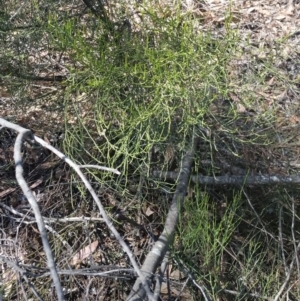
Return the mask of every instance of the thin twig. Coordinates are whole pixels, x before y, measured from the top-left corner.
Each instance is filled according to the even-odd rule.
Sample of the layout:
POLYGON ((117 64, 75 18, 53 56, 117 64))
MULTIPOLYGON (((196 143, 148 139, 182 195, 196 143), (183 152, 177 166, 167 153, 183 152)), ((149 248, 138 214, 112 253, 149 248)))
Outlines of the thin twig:
POLYGON ((297 265, 298 279, 300 279, 300 268, 299 259, 297 255, 297 246, 296 241, 294 228, 295 224, 295 201, 294 197, 291 198, 292 202, 292 222, 291 229, 293 241, 294 250, 295 254, 296 262, 297 265))
MULTIPOLYGON (((284 255, 282 234, 281 223, 281 214, 282 208, 280 208, 279 224, 280 236, 280 240, 281 246, 284 262, 285 268, 286 278, 274 299, 274 301, 280 300, 279 299, 285 288, 288 284, 292 273, 293 271, 293 267, 295 262, 297 263, 297 267, 299 267, 298 257, 298 253, 300 248, 300 242, 296 247, 296 243, 294 235, 294 213, 295 215, 294 208, 294 201, 292 204, 293 217, 292 218, 292 231, 294 248, 295 252, 291 263, 289 269, 287 268, 285 259, 284 255)), ((288 294, 289 290, 287 290, 285 294, 288 294)), ((299 274, 299 270, 298 268, 298 272, 299 274)))
POLYGON ((23 139, 27 138, 32 138, 37 142, 54 153, 72 167, 80 177, 84 184, 91 194, 96 203, 103 218, 108 227, 129 257, 129 258, 143 285, 145 291, 149 299, 153 301, 153 295, 151 292, 146 278, 139 268, 133 254, 130 249, 114 226, 111 220, 106 213, 104 208, 99 198, 90 183, 80 169, 80 166, 68 158, 62 153, 52 146, 37 136, 33 136, 30 130, 29 130, 0 118, 0 125, 3 127, 7 127, 16 131, 19 132, 15 143, 14 156, 16 168, 16 178, 24 194, 28 200, 34 212, 36 220, 42 239, 44 250, 46 254, 50 270, 58 297, 58 301, 64 301, 64 296, 63 291, 60 283, 51 249, 47 238, 47 234, 43 218, 35 198, 32 192, 28 186, 23 176, 21 149, 23 139))
POLYGON ((250 199, 244 189, 242 189, 243 193, 247 200, 250 207, 254 213, 263 231, 266 235, 267 239, 268 239, 268 235, 271 236, 272 239, 276 239, 275 238, 272 234, 267 231, 260 217, 256 211, 253 205, 252 204, 250 199))
MULTIPOLYGON (((245 293, 242 295, 247 296, 260 299, 270 301, 275 301, 275 299, 268 297, 263 296, 257 293, 245 293)), ((234 295, 236 296, 241 294, 241 293, 236 291, 225 289, 223 291, 229 294, 234 295)))
POLYGON ((179 259, 179 263, 176 259, 172 259, 177 263, 179 270, 183 269, 184 272, 193 283, 201 292, 205 300, 206 301, 212 301, 212 300, 207 294, 205 291, 208 291, 207 288, 202 285, 202 286, 199 284, 197 282, 191 271, 186 266, 181 259, 180 261, 179 259))
MULTIPOLYGON (((27 277, 26 272, 25 270, 21 268, 14 262, 1 255, 0 256, 0 260, 1 260, 11 267, 21 275, 22 277, 26 282, 32 291, 35 296, 36 296, 38 300, 43 301, 43 300, 39 295, 35 288, 32 284, 27 277)), ((51 275, 52 277, 52 273, 48 273, 51 275)))
POLYGON ((282 293, 289 282, 293 269, 294 264, 296 260, 296 257, 300 248, 300 242, 297 246, 293 259, 290 265, 288 273, 284 282, 280 288, 274 299, 274 301, 278 301, 282 293))
POLYGON ((12 22, 13 19, 19 14, 23 7, 26 3, 27 2, 23 2, 13 15, 9 18, 8 23, 12 22))
POLYGON ((112 168, 104 167, 106 166, 92 165, 80 165, 79 168, 93 168, 106 171, 112 172, 118 175, 122 174, 117 170, 112 168))
MULTIPOLYGON (((8 210, 16 215, 20 216, 23 218, 21 219, 15 218, 11 216, 8 217, 12 218, 17 221, 20 222, 27 224, 37 223, 35 217, 32 217, 24 214, 4 204, 1 204, 0 202, 0 207, 4 208, 7 210, 8 210), (23 219, 27 219, 31 221, 29 222, 23 219)), ((72 252, 72 248, 68 243, 68 242, 61 237, 53 228, 46 224, 46 221, 44 221, 45 223, 45 228, 59 239, 63 244, 63 245, 67 247, 69 252, 72 252)), ((45 219, 44 217, 41 218, 45 219)))
POLYGON ((184 289, 188 283, 189 282, 189 278, 187 278, 182 286, 182 287, 178 295, 175 300, 175 301, 179 301, 178 297, 179 299, 184 289))
MULTIPOLYGON (((57 223, 62 222, 60 223, 77 222, 83 222, 87 221, 92 222, 104 222, 104 219, 99 217, 89 217, 83 216, 79 217, 75 217, 55 218, 43 217, 44 221, 46 223, 57 223)), ((7 210, 16 215, 18 215, 22 217, 25 217, 33 221, 35 221, 35 218, 24 214, 11 207, 8 206, 0 202, 0 207, 1 207, 7 210)))
POLYGON ((284 266, 285 274, 287 276, 289 271, 287 265, 284 250, 283 240, 282 229, 282 206, 280 206, 279 211, 278 221, 279 237, 280 246, 282 257, 283 262, 284 266))
MULTIPOLYGON (((66 270, 58 270, 58 274, 62 275, 66 275, 89 276, 99 276, 109 278, 120 278, 128 280, 132 280, 133 277, 136 277, 136 272, 131 268, 116 268, 111 270, 105 271, 95 271, 97 267, 93 267, 88 269, 66 270)), ((31 273, 27 272, 28 276, 30 276, 36 278, 40 278, 51 275, 49 271, 44 271, 40 273, 31 273)))

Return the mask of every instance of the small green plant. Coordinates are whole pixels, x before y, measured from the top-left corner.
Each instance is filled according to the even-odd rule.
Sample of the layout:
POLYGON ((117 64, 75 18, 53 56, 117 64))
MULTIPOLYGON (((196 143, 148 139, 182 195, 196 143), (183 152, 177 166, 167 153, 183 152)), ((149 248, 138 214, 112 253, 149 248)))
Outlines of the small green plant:
MULTIPOLYGON (((116 5, 108 3, 107 11, 100 17, 87 8, 78 8, 65 1, 58 10, 57 2, 39 3, 30 1, 19 9, 19 2, 11 3, 0 12, 1 61, 1 97, 7 98, 7 103, 1 100, 0 107, 13 119, 24 122, 38 135, 47 137, 49 128, 56 135, 57 128, 52 128, 58 116, 64 115, 65 121, 63 145, 66 154, 80 164, 89 163, 118 168, 122 173, 121 177, 93 170, 87 170, 93 185, 100 193, 104 204, 126 238, 131 228, 123 225, 115 214, 116 208, 136 222, 137 212, 142 223, 151 224, 154 220, 159 232, 163 218, 155 213, 169 210, 165 193, 172 193, 177 183, 152 177, 151 170, 178 172, 183 151, 191 135, 191 130, 196 124, 204 131, 195 161, 194 173, 206 176, 287 173, 298 172, 299 161, 292 159, 293 147, 297 150, 298 108, 297 98, 299 77, 297 73, 298 57, 297 47, 287 46, 290 36, 273 43, 256 43, 254 34, 248 39, 240 39, 243 29, 237 34, 231 24, 236 28, 237 19, 227 10, 223 22, 205 24, 205 15, 184 11, 180 0, 168 6, 164 1, 138 1, 137 18, 132 18, 132 7, 125 0, 116 5), (63 81, 48 80, 54 74, 62 77, 63 81), (13 109, 12 95, 16 105, 13 109), (275 148, 278 143, 284 148, 275 148), (150 216, 145 214, 149 208, 150 216)), ((256 292, 262 296, 272 297, 276 295, 286 278, 286 272, 298 238, 292 238, 290 228, 292 217, 297 230, 299 219, 292 197, 276 188, 272 193, 267 189, 262 192, 252 191, 250 197, 257 214, 249 210, 239 192, 226 191, 218 203, 203 187, 195 185, 193 195, 186 199, 173 250, 173 256, 188 267, 198 281, 206 286, 213 299, 236 300, 254 300, 246 294, 256 292), (283 207, 283 242, 281 247, 278 238, 279 213, 278 205, 283 207), (227 288, 237 295, 224 295, 227 288), (263 193, 263 202, 259 199, 263 193)), ((45 206, 45 214, 53 214, 51 200, 58 216, 86 216, 98 214, 79 180, 68 173, 61 180, 73 190, 63 193, 63 205, 57 206, 57 195, 53 195, 52 186, 53 180, 59 196, 63 190, 52 177, 45 185, 52 184, 48 192, 51 211, 45 206)), ((80 224, 55 225, 56 230, 65 241, 78 249, 85 243, 86 235, 80 224)), ((65 245, 54 235, 50 235, 51 243, 60 263, 66 262, 65 245)), ((297 301, 297 270, 291 276, 290 292, 297 301)), ((111 261, 115 264, 120 253, 119 246, 113 250, 106 244, 111 261)), ((95 239, 104 232, 104 225, 90 225, 95 239)), ((49 280, 38 283, 39 289, 43 296, 48 296, 49 280)), ((37 260, 39 267, 44 264, 39 252, 31 251, 30 260, 37 260)), ((68 278, 68 285, 78 287, 77 279, 68 278)))
MULTIPOLYGON (((104 38, 111 34, 101 22, 94 28, 68 21, 56 26, 50 25, 52 39, 58 48, 68 51, 80 68, 71 69, 71 77, 67 84, 65 100, 66 116, 69 121, 71 111, 76 117, 76 123, 67 127, 65 146, 67 153, 77 160, 87 162, 92 161, 118 168, 127 179, 129 169, 131 174, 149 172, 149 155, 154 146, 159 148, 170 143, 181 151, 192 126, 196 124, 205 124, 205 117, 210 105, 218 95, 226 94, 227 89, 226 76, 226 67, 235 39, 233 32, 229 32, 223 39, 218 39, 207 33, 198 32, 194 27, 193 19, 188 16, 182 17, 179 7, 175 7, 168 19, 160 17, 159 12, 150 9, 143 11, 150 19, 149 24, 143 24, 148 29, 128 33, 128 31, 118 32, 118 40, 113 36, 109 39, 104 38), (85 95, 79 102, 74 97, 80 99, 80 95, 85 95), (76 90, 76 97, 72 92, 76 90)), ((100 181, 108 180, 107 175, 103 175, 100 181)))
POLYGON ((225 272, 222 263, 224 256, 225 249, 231 240, 234 233, 239 224, 238 212, 241 199, 239 193, 235 194, 231 200, 225 200, 221 203, 212 203, 208 194, 200 190, 199 187, 195 186, 193 197, 187 198, 184 205, 184 211, 181 216, 178 231, 178 240, 174 247, 174 256, 180 258, 195 276, 202 281, 207 281, 210 286, 209 290, 213 295, 217 293, 220 288, 221 279, 221 275, 225 272))

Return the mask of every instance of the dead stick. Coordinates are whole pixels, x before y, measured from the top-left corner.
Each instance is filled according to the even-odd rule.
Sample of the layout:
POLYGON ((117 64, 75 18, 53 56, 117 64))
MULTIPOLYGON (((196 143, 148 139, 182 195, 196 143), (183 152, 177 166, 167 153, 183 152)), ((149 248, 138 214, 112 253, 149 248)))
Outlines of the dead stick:
MULTIPOLYGON (((194 183, 204 185, 211 185, 215 186, 220 185, 227 185, 238 186, 242 185, 246 186, 255 185, 275 185, 300 184, 300 175, 231 175, 227 174, 229 175, 210 177, 211 176, 193 175, 191 177, 191 181, 194 183)), ((171 180, 176 181, 178 177, 178 172, 169 172, 153 171, 152 174, 155 177, 167 180, 171 180)))
MULTIPOLYGON (((159 238, 150 252, 147 256, 145 260, 141 270, 144 275, 147 279, 150 286, 150 281, 156 270, 160 264, 168 250, 169 246, 173 243, 174 235, 184 198, 186 194, 187 189, 191 171, 191 168, 195 152, 198 139, 194 132, 192 143, 190 147, 187 151, 183 159, 180 174, 179 172, 178 182, 174 196, 168 213, 163 231, 159 238)), ((140 301, 145 300, 146 294, 144 287, 141 282, 140 278, 137 279, 128 297, 127 301, 140 301)))

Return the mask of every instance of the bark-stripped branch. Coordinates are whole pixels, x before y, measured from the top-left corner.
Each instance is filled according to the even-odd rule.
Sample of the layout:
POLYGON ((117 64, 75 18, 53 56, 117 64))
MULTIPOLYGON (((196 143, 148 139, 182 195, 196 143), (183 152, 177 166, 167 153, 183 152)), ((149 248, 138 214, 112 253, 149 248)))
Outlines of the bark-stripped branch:
POLYGON ((51 151, 63 160, 69 165, 71 166, 81 179, 85 186, 89 191, 93 198, 106 224, 124 250, 127 254, 135 271, 137 273, 145 291, 149 299, 153 301, 153 295, 150 290, 150 288, 143 273, 141 272, 132 252, 119 233, 106 213, 104 208, 99 198, 84 174, 82 173, 81 168, 82 166, 78 165, 68 158, 62 153, 43 140, 35 136, 34 135, 34 139, 43 146, 51 151))
MULTIPOLYGON (((196 133, 194 133, 193 140, 183 159, 182 163, 181 170, 178 177, 178 183, 176 189, 166 220, 163 232, 162 233, 150 252, 147 256, 142 267, 142 272, 147 279, 149 284, 152 277, 156 270, 160 264, 173 241, 174 235, 178 220, 180 211, 183 204, 184 197, 185 197, 190 177, 191 168, 195 152, 198 139, 196 133)), ((145 300, 146 293, 141 282, 141 278, 138 278, 135 283, 127 300, 130 301, 145 300)))
POLYGON ((18 132, 14 147, 14 157, 16 172, 16 179, 30 205, 33 210, 38 228, 41 235, 43 246, 47 259, 47 263, 50 270, 53 281, 56 289, 58 300, 61 301, 65 300, 61 284, 58 276, 54 259, 47 236, 47 232, 39 207, 35 198, 31 190, 27 184, 23 176, 22 158, 21 151, 22 144, 24 139, 28 137, 32 137, 31 131, 0 118, 0 122, 1 128, 4 127, 12 129, 18 132))
MULTIPOLYGON (((222 176, 218 176, 214 177, 198 175, 191 175, 191 181, 197 184, 214 186, 223 185, 241 186, 241 185, 245 186, 258 185, 275 185, 300 184, 300 175, 286 175, 288 176, 280 175, 228 175, 222 176)), ((176 181, 178 177, 178 172, 169 172, 153 171, 152 174, 155 177, 167 180, 171 180, 176 181)))
POLYGON ((108 227, 129 257, 132 265, 138 276, 149 299, 153 301, 153 295, 151 292, 146 278, 139 268, 132 252, 119 233, 106 213, 104 208, 99 198, 89 182, 81 170, 82 166, 78 165, 68 158, 62 153, 38 137, 33 135, 30 130, 29 130, 0 118, 0 129, 3 127, 9 128, 19 132, 15 143, 14 154, 16 169, 16 178, 25 196, 28 200, 34 212, 36 220, 42 239, 44 250, 47 256, 48 264, 56 289, 59 301, 64 300, 64 296, 54 260, 47 236, 46 230, 43 218, 40 211, 36 200, 31 190, 27 184, 23 176, 23 172, 21 150, 22 143, 25 138, 33 139, 40 144, 54 153, 72 167, 82 180, 85 186, 89 191, 98 207, 99 211, 108 227))

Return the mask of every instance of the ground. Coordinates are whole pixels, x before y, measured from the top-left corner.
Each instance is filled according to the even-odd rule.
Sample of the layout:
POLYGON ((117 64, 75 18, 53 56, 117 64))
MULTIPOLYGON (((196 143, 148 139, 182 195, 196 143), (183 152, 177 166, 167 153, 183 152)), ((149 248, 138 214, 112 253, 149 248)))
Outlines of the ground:
MULTIPOLYGON (((179 8, 172 2, 160 1, 149 4, 114 2, 108 4, 108 17, 117 25, 120 35, 118 42, 128 51, 128 65, 119 65, 124 51, 90 30, 95 21, 82 2, 61 6, 50 6, 53 13, 45 26, 37 17, 45 12, 32 4, 25 5, 18 11, 19 3, 12 3, 1 16, 12 19, 14 26, 27 26, 28 16, 41 27, 27 35, 16 29, 5 35, 1 56, 6 59, 1 63, 0 116, 31 130, 81 164, 85 162, 119 168, 124 176, 118 178, 91 172, 87 174, 108 213, 141 265, 161 231, 177 181, 156 178, 152 172, 179 172, 181 159, 191 136, 190 128, 198 125, 202 134, 192 173, 210 177, 241 175, 297 175, 299 167, 299 46, 299 3, 295 1, 225 1, 188 1, 179 8), (187 20, 193 20, 193 30, 183 29, 187 41, 194 42, 187 34, 203 34, 200 51, 193 53, 190 45, 175 43, 176 31, 187 20), (149 47, 140 52, 134 46, 137 40, 144 46, 145 30, 150 32, 149 47), (106 41, 109 46, 105 51, 106 64, 101 65, 101 51, 97 52, 106 41), (147 66, 148 77, 144 78, 139 66, 147 66), (61 21, 70 13, 75 23, 61 21), (204 103, 198 106, 190 102, 191 97, 204 103), (49 39, 32 37, 46 32, 49 39), (130 31, 126 23, 116 23, 125 18, 131 25, 130 31), (150 101, 154 99, 161 105, 158 109, 150 101), (169 32, 164 28, 174 28, 174 36, 169 32), (80 47, 74 47, 73 41, 80 41, 80 47), (113 57, 113 49, 121 52, 113 57), (154 26, 159 26, 159 33, 155 33, 154 26), (179 72, 175 65, 182 62, 179 72), (130 69, 130 64, 136 64, 136 69, 130 69), (171 121, 163 123, 167 115, 171 121), (199 93, 208 93, 202 99, 199 93)), ((168 264, 167 272, 161 290, 162 300, 171 300, 176 296, 182 300, 205 300, 200 288, 213 300, 244 300, 263 299, 272 300, 299 300, 298 226, 299 198, 297 185, 284 186, 206 186, 191 182, 168 264)), ((70 168, 47 150, 27 144, 23 148, 25 176, 35 195, 48 226, 49 238, 60 271, 75 269, 81 275, 65 274, 61 279, 68 300, 125 300, 134 282, 135 276, 127 256, 106 227, 94 203, 70 168), (94 273, 117 269, 110 278, 96 277, 94 273)), ((2 284, 4 294, 11 300, 22 300, 22 286, 28 298, 33 296, 28 286, 7 261, 17 262, 19 267, 28 273, 30 281, 45 300, 56 300, 54 294, 49 296, 51 281, 45 273, 46 260, 32 212, 15 180, 13 158, 13 146, 16 136, 12 130, 2 129, 0 133, 0 172, 2 284)))

